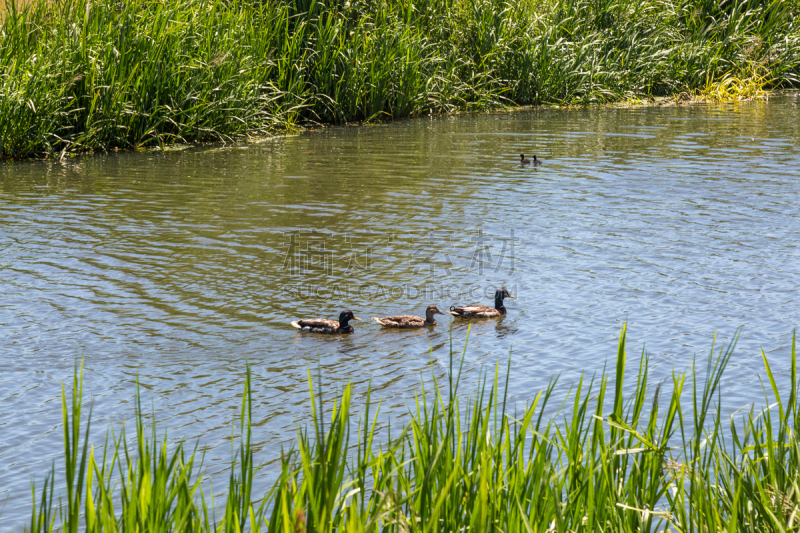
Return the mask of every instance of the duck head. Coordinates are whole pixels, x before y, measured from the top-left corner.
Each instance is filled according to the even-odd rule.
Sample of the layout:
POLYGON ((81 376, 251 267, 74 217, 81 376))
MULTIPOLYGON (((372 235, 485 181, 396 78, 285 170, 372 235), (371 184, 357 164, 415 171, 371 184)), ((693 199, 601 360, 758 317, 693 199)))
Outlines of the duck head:
POLYGON ((426 309, 426 321, 429 322, 433 322, 434 320, 434 315, 437 314, 443 314, 441 315, 445 314, 439 310, 436 305, 429 305, 426 309))
POLYGON ((499 308, 503 307, 503 301, 505 297, 511 298, 515 298, 504 288, 503 288, 496 291, 495 296, 495 308, 499 309, 499 308))
POLYGON ((339 318, 339 325, 340 329, 345 329, 350 328, 352 331, 352 327, 348 325, 350 320, 355 320, 359 321, 362 320, 358 318, 349 310, 345 310, 340 313, 339 318))

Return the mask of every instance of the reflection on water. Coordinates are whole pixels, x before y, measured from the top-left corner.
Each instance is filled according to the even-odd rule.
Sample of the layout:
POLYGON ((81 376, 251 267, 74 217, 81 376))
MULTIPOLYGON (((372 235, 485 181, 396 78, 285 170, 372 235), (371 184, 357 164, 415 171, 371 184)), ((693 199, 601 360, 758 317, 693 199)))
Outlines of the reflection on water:
POLYGON ((463 373, 473 384, 481 368, 512 355, 511 394, 522 404, 558 373, 566 386, 580 371, 597 372, 614 356, 620 325, 628 320, 630 347, 648 348, 658 380, 674 368, 684 370, 709 348, 714 333, 728 340, 739 324, 745 327, 723 391, 736 405, 759 400, 760 346, 784 379, 792 329, 798 324, 800 167, 798 95, 790 94, 766 103, 675 108, 556 110, 412 120, 379 126, 338 128, 247 146, 82 158, 60 165, 37 162, 0 166, 0 402, 0 500, 6 501, 0 525, 20 527, 26 517, 31 479, 39 480, 61 452, 60 383, 69 379, 77 356, 85 357, 87 398, 93 402, 95 428, 130 418, 137 375, 156 418, 173 438, 201 438, 210 472, 221 470, 230 456, 230 437, 247 361, 253 366, 257 442, 267 460, 308 416, 307 369, 318 370, 328 391, 353 381, 358 396, 370 386, 384 400, 383 417, 404 412, 420 382, 446 373, 451 344, 461 351, 468 324, 439 316, 439 326, 415 331, 383 331, 368 318, 393 314, 424 314, 425 305, 492 304, 495 287, 504 286, 517 298, 506 302, 508 317, 473 324, 463 373), (325 337, 297 333, 288 322, 301 317, 335 317, 344 308, 361 317, 354 335, 325 337), (521 167, 518 153, 545 159, 542 167, 521 167))

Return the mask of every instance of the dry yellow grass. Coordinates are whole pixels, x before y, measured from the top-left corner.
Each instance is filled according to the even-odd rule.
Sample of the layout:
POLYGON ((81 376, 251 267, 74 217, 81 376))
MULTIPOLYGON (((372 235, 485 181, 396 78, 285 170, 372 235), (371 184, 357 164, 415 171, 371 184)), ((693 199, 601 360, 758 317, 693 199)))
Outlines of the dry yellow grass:
MULTIPOLYGON (((10 9, 11 5, 11 0, 0 0, 0 16, 3 16, 10 9)), ((32 2, 34 0, 13 0, 16 4, 17 8, 20 8, 32 2)))
POLYGON ((753 66, 747 71, 742 72, 738 76, 730 72, 725 73, 722 77, 714 81, 708 80, 705 87, 698 93, 698 99, 706 101, 745 101, 761 99, 768 99, 769 93, 768 88, 773 81, 761 72, 765 70, 753 66))

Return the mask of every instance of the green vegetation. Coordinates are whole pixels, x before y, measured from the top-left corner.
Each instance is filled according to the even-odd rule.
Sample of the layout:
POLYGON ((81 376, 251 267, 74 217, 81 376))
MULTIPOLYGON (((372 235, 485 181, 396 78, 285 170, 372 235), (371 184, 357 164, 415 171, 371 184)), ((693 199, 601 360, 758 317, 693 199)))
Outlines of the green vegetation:
POLYGON ((705 98, 739 98, 738 86, 751 98, 766 88, 798 85, 800 70, 800 5, 788 0, 313 0, 6 0, 0 21, 0 158, 59 157, 72 153, 184 142, 228 140, 240 136, 288 130, 308 122, 339 123, 534 104, 584 105, 683 94, 686 99, 703 91, 705 98))
POLYGON ((299 432, 295 449, 282 454, 277 482, 267 496, 253 494, 252 483, 259 470, 251 448, 251 391, 248 372, 241 409, 241 443, 232 465, 224 508, 216 521, 202 489, 199 459, 182 445, 170 452, 166 441, 146 432, 139 403, 136 414, 137 449, 129 450, 124 433, 106 444, 101 456, 88 446, 88 426, 81 442, 81 378, 76 370, 71 403, 63 398, 67 498, 57 510, 53 503, 53 474, 45 482, 31 517, 30 531, 201 531, 205 532, 278 531, 286 533, 348 531, 424 532, 491 531, 519 532, 648 531, 798 531, 800 444, 796 431, 800 417, 796 400, 798 382, 794 341, 791 358, 791 388, 781 396, 766 358, 763 362, 775 403, 771 408, 725 416, 719 405, 719 386, 734 345, 710 353, 705 376, 673 374, 662 399, 662 384, 651 384, 647 358, 640 359, 635 383, 627 397, 623 394, 626 363, 624 328, 617 353, 615 374, 577 383, 566 398, 554 398, 554 382, 519 412, 507 405, 502 379, 484 380, 475 398, 461 402, 452 362, 449 383, 420 393, 405 427, 377 443, 376 408, 368 399, 355 432, 349 387, 335 400, 326 402, 312 394, 313 424, 299 432))

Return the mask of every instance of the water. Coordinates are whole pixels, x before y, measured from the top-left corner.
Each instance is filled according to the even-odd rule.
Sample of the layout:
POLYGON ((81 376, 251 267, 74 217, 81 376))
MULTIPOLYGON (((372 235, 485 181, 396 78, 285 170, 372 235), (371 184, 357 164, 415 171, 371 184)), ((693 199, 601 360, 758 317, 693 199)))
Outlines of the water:
POLYGON ((800 97, 790 93, 766 103, 639 109, 548 110, 411 120, 377 126, 325 129, 285 139, 239 146, 87 157, 60 164, 37 162, 0 165, 0 509, 0 527, 21 529, 28 513, 31 480, 41 483, 48 467, 63 454, 59 386, 71 379, 76 358, 85 357, 85 398, 93 404, 97 440, 109 426, 131 419, 137 375, 144 393, 145 408, 173 439, 201 439, 209 472, 220 472, 231 458, 231 426, 238 412, 246 362, 252 365, 255 395, 255 435, 261 460, 271 460, 308 417, 307 371, 319 372, 328 391, 353 381, 358 404, 369 383, 384 402, 384 418, 403 413, 421 381, 446 372, 451 340, 460 349, 466 337, 466 325, 441 316, 435 330, 383 331, 369 317, 422 312, 427 304, 492 303, 494 289, 504 285, 517 299, 507 301, 508 317, 473 324, 464 370, 467 383, 512 353, 511 397, 522 404, 558 373, 566 385, 582 371, 598 372, 614 358, 621 324, 628 321, 630 350, 650 352, 656 379, 688 369, 694 356, 705 357, 714 334, 728 342, 740 325, 744 329, 722 389, 732 406, 761 401, 762 346, 785 386, 793 328, 800 322, 798 303, 800 222, 800 97), (298 333, 288 323, 298 317, 335 317, 345 308, 362 318, 354 335, 325 337, 298 333), (546 160, 539 169, 519 166, 521 152, 546 160))

